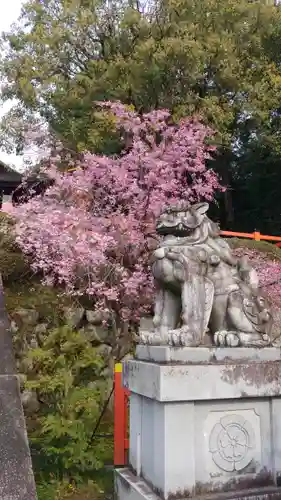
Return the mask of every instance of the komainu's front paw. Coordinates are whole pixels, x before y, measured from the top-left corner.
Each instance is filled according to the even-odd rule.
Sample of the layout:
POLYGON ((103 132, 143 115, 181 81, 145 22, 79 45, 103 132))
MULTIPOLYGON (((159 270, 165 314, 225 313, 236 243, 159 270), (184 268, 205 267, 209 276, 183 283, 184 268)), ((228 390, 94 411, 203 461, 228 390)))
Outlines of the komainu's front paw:
POLYGON ((148 341, 150 336, 150 332, 145 331, 141 331, 139 334, 138 341, 140 344, 144 344, 145 345, 149 343, 148 341))
POLYGON ((217 331, 214 335, 214 342, 216 346, 221 347, 238 347, 240 343, 240 340, 238 335, 239 334, 234 331, 230 331, 222 330, 221 331, 217 331))
POLYGON ((169 345, 177 347, 181 345, 180 340, 180 332, 176 330, 173 330, 169 332, 168 337, 168 343, 169 345))
POLYGON ((234 332, 229 332, 226 337, 226 345, 229 347, 238 347, 240 343, 240 340, 238 335, 234 332))
POLYGON ((183 347, 194 346, 194 337, 192 333, 186 330, 182 329, 178 329, 174 330, 170 330, 168 336, 169 336, 169 340, 168 341, 169 345, 176 347, 183 347))
POLYGON ((161 334, 157 331, 149 332, 151 331, 141 331, 139 335, 139 339, 138 341, 140 344, 158 346, 164 345, 168 345, 168 334, 161 334))
POLYGON ((226 330, 223 330, 215 332, 214 337, 214 341, 215 345, 219 347, 227 345, 226 344, 226 340, 227 332, 226 330))
POLYGON ((181 345, 186 347, 190 346, 190 347, 195 345, 194 338, 194 336, 190 333, 183 333, 180 335, 180 339, 181 345))

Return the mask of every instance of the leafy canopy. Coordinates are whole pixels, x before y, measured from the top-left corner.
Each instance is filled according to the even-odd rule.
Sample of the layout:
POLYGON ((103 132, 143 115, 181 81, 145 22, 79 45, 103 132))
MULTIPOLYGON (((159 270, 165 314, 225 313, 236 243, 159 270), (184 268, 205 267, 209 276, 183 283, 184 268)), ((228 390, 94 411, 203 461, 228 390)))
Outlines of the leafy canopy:
POLYGON ((3 42, 6 48, 2 62, 2 70, 6 83, 2 97, 17 97, 23 110, 37 112, 46 119, 51 128, 70 149, 114 152, 118 147, 114 138, 109 133, 110 125, 105 117, 99 114, 92 103, 98 100, 119 99, 125 103, 134 104, 137 110, 168 108, 177 116, 186 116, 198 112, 221 133, 220 142, 228 147, 247 129, 252 134, 266 133, 273 111, 279 108, 281 85, 280 68, 281 20, 279 8, 245 0, 157 0, 143 5, 138 1, 107 2, 103 0, 28 0, 24 5, 21 18, 10 33, 4 35, 3 42))

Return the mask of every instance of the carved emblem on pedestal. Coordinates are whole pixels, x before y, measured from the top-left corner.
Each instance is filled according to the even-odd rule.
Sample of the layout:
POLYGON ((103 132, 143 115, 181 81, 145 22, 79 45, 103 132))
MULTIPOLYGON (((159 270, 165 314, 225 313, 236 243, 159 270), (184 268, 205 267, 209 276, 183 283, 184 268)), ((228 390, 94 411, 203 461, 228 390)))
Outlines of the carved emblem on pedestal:
POLYGON ((227 472, 240 471, 249 465, 253 457, 253 451, 255 447, 255 437, 253 429, 250 423, 240 415, 232 414, 222 417, 220 420, 213 428, 210 435, 209 444, 209 449, 212 454, 213 461, 219 468, 227 472))

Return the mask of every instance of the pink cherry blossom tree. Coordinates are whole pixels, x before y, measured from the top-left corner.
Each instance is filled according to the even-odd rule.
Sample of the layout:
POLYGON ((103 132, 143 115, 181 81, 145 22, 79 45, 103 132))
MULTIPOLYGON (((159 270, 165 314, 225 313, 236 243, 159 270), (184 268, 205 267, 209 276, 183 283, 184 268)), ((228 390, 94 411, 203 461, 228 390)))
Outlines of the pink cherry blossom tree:
POLYGON ((201 200, 212 201, 216 190, 222 189, 214 171, 206 166, 206 161, 210 159, 215 148, 205 141, 213 132, 196 119, 189 118, 183 119, 177 124, 172 123, 170 112, 163 110, 153 111, 141 116, 131 109, 119 103, 102 103, 103 108, 113 115, 118 128, 125 139, 126 147, 118 158, 86 154, 73 173, 61 173, 54 164, 48 173, 55 181, 43 196, 36 197, 15 209, 17 241, 24 253, 32 257, 34 271, 43 271, 46 283, 63 285, 68 293, 91 296, 95 307, 110 314, 112 322, 119 330, 124 323, 137 322, 142 314, 147 313, 151 308, 153 284, 149 266, 149 256, 158 241, 154 231, 155 219, 163 207, 168 203, 183 201, 194 202, 201 200))

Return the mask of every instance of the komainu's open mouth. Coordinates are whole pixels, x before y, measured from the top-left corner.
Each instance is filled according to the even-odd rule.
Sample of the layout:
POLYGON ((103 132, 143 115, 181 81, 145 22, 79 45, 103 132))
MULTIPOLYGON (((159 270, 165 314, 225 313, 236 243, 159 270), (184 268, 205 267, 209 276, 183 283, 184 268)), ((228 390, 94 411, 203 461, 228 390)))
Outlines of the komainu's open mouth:
POLYGON ((181 222, 175 225, 176 224, 170 224, 172 225, 167 224, 167 222, 163 223, 163 222, 157 225, 156 229, 159 234, 164 235, 173 235, 177 236, 182 237, 190 236, 194 231, 194 228, 190 228, 186 226, 181 222))

